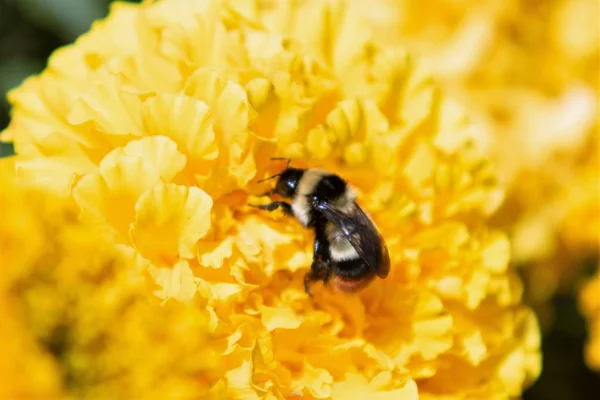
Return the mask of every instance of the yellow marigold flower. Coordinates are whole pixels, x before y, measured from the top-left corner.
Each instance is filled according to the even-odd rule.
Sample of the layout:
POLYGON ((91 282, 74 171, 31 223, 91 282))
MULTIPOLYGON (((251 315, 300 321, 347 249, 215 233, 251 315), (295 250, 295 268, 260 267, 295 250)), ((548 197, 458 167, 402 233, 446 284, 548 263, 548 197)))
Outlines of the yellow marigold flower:
POLYGON ((598 269, 594 277, 587 282, 581 290, 580 299, 580 303, 583 314, 588 318, 588 341, 585 355, 587 364, 592 368, 600 371, 600 263, 598 269))
POLYGON ((19 186, 10 178, 3 160, 0 175, 2 191, 0 195, 0 264, 3 268, 0 278, 0 347, 2 354, 0 361, 0 399, 53 399, 79 397, 92 398, 207 398, 213 379, 210 372, 217 365, 214 350, 210 345, 208 334, 209 314, 203 309, 176 302, 169 302, 162 306, 159 299, 152 295, 155 284, 145 277, 131 249, 105 242, 84 225, 77 222, 77 212, 52 196, 19 186))
POLYGON ((109 17, 68 47, 55 52, 43 74, 31 78, 8 96, 14 107, 12 122, 2 136, 15 141, 19 178, 75 203, 81 218, 107 240, 133 252, 158 285, 157 297, 184 302, 210 315, 209 332, 221 341, 212 345, 224 364, 213 369, 214 385, 232 399, 321 398, 325 399, 370 398, 506 397, 519 395, 540 373, 539 335, 536 318, 521 302, 522 286, 509 266, 509 244, 502 232, 486 229, 486 221, 503 199, 460 106, 442 97, 423 69, 404 53, 373 41, 358 10, 344 2, 193 1, 165 0, 138 5, 114 4, 109 17), (376 281, 358 295, 344 296, 316 284, 313 299, 305 295, 302 281, 312 258, 311 235, 293 220, 247 207, 267 187, 252 182, 280 170, 270 156, 292 157, 297 165, 322 167, 340 174, 356 187, 360 204, 372 215, 388 244, 393 267, 387 279, 376 281))
POLYGON ((581 252, 583 254, 600 250, 600 176, 599 172, 600 164, 600 144, 597 139, 591 143, 592 148, 581 162, 575 181, 571 188, 565 188, 562 192, 565 197, 564 201, 567 205, 565 220, 562 227, 562 240, 567 243, 572 244, 572 250, 581 252))
POLYGON ((600 66, 600 11, 596 0, 558 0, 535 2, 525 0, 493 1, 457 1, 438 0, 427 8, 410 1, 381 0, 374 2, 355 0, 355 4, 362 8, 378 38, 389 43, 402 43, 422 55, 435 75, 450 92, 460 97, 477 116, 491 149, 503 183, 507 186, 507 199, 495 220, 502 228, 510 231, 515 263, 526 265, 528 297, 537 304, 547 300, 559 285, 571 284, 580 271, 578 267, 587 254, 599 252, 600 228, 598 197, 600 178, 597 174, 600 84, 598 72, 600 66))
POLYGON ((503 83, 511 88, 522 87, 536 90, 545 95, 558 95, 574 83, 589 83, 598 82, 598 42, 600 34, 597 29, 599 13, 595 0, 555 0, 539 3, 522 0, 511 0, 501 3, 491 0, 465 0, 461 1, 435 0, 432 7, 425 8, 409 0, 378 0, 371 4, 355 0, 350 1, 360 6, 378 40, 391 44, 403 43, 420 53, 437 76, 463 87, 467 85, 474 89, 486 90, 501 88, 503 83), (534 60, 543 64, 546 68, 531 68, 534 60))

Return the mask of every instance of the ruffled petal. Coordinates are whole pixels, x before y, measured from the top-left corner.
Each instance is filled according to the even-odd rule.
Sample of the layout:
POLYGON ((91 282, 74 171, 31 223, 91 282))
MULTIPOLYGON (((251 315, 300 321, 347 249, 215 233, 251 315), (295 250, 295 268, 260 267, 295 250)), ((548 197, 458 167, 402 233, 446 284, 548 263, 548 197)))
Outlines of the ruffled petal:
POLYGON ((195 256, 195 246, 198 240, 206 235, 211 225, 210 215, 213 203, 211 198, 200 189, 172 184, 164 184, 160 183, 152 189, 142 195, 135 205, 135 219, 129 231, 130 236, 138 251, 145 257, 159 264, 165 263, 169 265, 179 257, 190 259, 195 256))

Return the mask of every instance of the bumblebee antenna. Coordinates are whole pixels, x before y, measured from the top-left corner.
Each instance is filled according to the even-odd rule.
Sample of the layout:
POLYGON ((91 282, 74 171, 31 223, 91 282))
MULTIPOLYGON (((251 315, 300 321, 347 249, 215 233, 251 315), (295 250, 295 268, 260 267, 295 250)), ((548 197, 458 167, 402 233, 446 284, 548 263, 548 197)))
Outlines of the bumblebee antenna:
POLYGON ((283 160, 287 161, 286 168, 286 170, 289 166, 291 162, 291 158, 277 157, 272 157, 271 160, 283 160))
POLYGON ((267 178, 262 179, 256 182, 259 183, 260 183, 277 177, 281 175, 280 173, 278 174, 276 174, 271 176, 267 178))
MULTIPOLYGON (((290 158, 272 157, 271 160, 283 160, 287 161, 286 168, 286 170, 289 166, 291 162, 291 160, 290 158)), ((259 183, 278 177, 281 176, 281 173, 279 173, 266 178, 262 179, 256 182, 259 183)))

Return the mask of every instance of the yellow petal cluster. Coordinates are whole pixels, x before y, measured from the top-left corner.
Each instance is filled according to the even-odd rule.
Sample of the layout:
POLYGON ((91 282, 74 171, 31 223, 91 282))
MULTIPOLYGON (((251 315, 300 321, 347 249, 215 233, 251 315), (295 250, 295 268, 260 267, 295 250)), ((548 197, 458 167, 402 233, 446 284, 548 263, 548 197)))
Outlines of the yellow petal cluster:
POLYGON ((583 313, 588 319, 588 341, 585 353, 585 358, 588 365, 595 370, 600 371, 600 265, 599 263, 597 272, 582 288, 580 295, 580 307, 583 313))
POLYGON ((403 43, 424 57, 429 68, 447 90, 466 103, 485 132, 502 180, 507 187, 507 199, 495 220, 496 225, 510 231, 515 263, 524 264, 528 299, 540 305, 551 297, 560 286, 571 286, 580 272, 579 264, 589 255, 595 256, 600 249, 600 205, 599 144, 600 114, 600 9, 596 0, 554 0, 539 2, 525 0, 493 1, 459 1, 437 0, 427 7, 411 1, 380 0, 375 2, 356 0, 369 20, 377 38, 388 43, 403 43))
POLYGON ((0 277, 0 381, 0 399, 118 398, 165 398, 194 399, 220 395, 217 391, 210 392, 214 378, 210 375, 219 363, 207 331, 210 317, 205 310, 178 302, 162 302, 152 294, 156 286, 145 274, 130 249, 104 241, 86 226, 78 222, 76 211, 51 195, 18 185, 11 176, 11 171, 3 160, 0 175, 0 263, 2 270, 0 277))
MULTIPOLYGON (((401 399, 465 397, 502 398, 519 395, 540 373, 539 332, 533 311, 521 304, 522 285, 508 265, 511 247, 502 232, 486 228, 486 222, 503 198, 461 106, 444 98, 419 65, 400 50, 373 40, 359 9, 341 1, 207 1, 165 0, 134 5, 114 3, 108 18, 95 24, 89 33, 51 56, 46 70, 9 94, 13 118, 3 137, 16 143, 16 172, 20 179, 75 204, 80 218, 107 241, 128 250, 159 286, 153 294, 169 303, 180 302, 209 315, 208 330, 221 363, 213 367, 211 384, 231 399, 345 399, 354 398, 401 399), (356 187, 360 205, 372 215, 388 244, 392 265, 390 275, 355 296, 344 296, 316 284, 313 299, 305 295, 302 280, 312 260, 312 234, 278 212, 271 214, 246 206, 269 187, 254 181, 279 171, 284 165, 268 160, 274 156, 292 157, 296 166, 323 167, 340 174, 356 187)), ((198 361, 182 356, 181 363, 198 361)))

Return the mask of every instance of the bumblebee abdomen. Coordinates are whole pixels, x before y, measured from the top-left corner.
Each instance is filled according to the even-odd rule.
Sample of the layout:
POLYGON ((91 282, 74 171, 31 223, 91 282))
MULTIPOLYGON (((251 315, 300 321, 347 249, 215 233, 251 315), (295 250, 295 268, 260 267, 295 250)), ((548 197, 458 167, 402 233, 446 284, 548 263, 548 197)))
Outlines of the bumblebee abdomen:
POLYGON ((330 242, 329 245, 330 256, 332 261, 337 262, 356 259, 360 257, 357 251, 345 237, 340 237, 342 238, 337 238, 330 242))
POLYGON ((346 236, 330 222, 328 222, 325 227, 325 233, 327 238, 329 249, 330 257, 332 261, 337 262, 359 258, 359 255, 346 236))
POLYGON ((344 278, 351 279, 361 279, 368 276, 373 275, 373 272, 363 260, 359 258, 354 259, 346 260, 338 262, 334 262, 333 269, 334 275, 340 276, 344 278))

